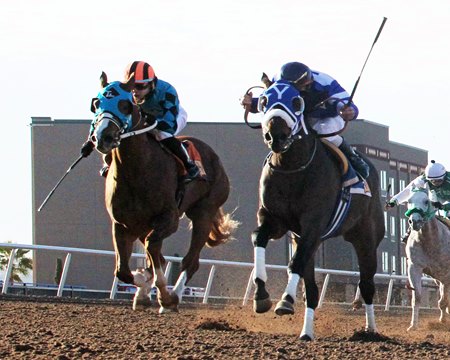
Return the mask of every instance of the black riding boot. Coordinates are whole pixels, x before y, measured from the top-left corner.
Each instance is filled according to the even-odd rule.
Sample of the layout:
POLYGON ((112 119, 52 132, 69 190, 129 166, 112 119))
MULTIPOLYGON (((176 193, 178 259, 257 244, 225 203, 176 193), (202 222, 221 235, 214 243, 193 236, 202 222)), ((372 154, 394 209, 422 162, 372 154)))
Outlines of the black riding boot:
POLYGON ((364 161, 360 155, 356 153, 352 147, 346 143, 344 139, 343 140, 343 141, 339 148, 342 151, 356 171, 365 179, 369 176, 369 168, 368 164, 364 161))
POLYGON ((175 155, 182 161, 187 171, 187 176, 184 182, 188 182, 200 176, 200 172, 198 167, 195 162, 191 160, 186 150, 182 144, 178 139, 174 137, 164 139, 160 142, 165 146, 175 155))

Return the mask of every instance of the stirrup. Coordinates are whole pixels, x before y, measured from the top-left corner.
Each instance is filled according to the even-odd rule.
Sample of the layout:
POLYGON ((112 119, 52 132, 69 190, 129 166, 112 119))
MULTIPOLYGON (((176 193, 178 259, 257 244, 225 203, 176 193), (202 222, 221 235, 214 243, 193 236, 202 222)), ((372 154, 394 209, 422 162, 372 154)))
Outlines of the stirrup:
POLYGON ((101 176, 106 178, 109 170, 109 166, 108 165, 104 165, 99 171, 100 176, 101 176))
POLYGON ((192 164, 189 168, 186 168, 187 172, 187 174, 185 177, 184 182, 186 183, 190 182, 195 179, 199 177, 200 177, 200 171, 197 165, 196 164, 192 164))

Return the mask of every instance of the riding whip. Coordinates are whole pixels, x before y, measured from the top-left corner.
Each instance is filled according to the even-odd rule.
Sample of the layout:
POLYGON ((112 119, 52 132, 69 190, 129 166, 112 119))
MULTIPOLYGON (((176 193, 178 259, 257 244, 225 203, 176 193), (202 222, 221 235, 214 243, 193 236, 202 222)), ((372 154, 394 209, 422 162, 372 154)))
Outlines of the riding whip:
MULTIPOLYGON (((371 47, 367 57, 364 63, 358 78, 353 88, 350 96, 347 102, 344 106, 344 108, 352 103, 353 98, 360 80, 361 76, 363 72, 367 62, 374 47, 374 46, 378 39, 385 24, 388 18, 384 17, 376 36, 371 47)), ((343 128, 338 131, 332 133, 324 134, 320 134, 319 137, 328 137, 337 135, 341 133, 345 130, 347 126, 349 121, 348 120, 344 120, 344 124, 343 128)), ((316 105, 316 107, 322 105, 322 104, 331 99, 327 99, 316 105)))
POLYGON ((388 18, 384 17, 377 34, 371 47, 367 57, 362 68, 359 76, 355 84, 351 93, 351 95, 348 101, 348 105, 349 104, 351 103, 355 93, 360 80, 362 74, 370 55, 372 51, 374 46, 378 39, 387 20, 387 19, 388 18))
POLYGON ((48 201, 55 191, 56 189, 64 179, 75 166, 83 159, 83 155, 82 155, 78 158, 77 158, 75 162, 70 166, 66 172, 57 183, 47 196, 37 211, 40 212, 45 205, 48 201))

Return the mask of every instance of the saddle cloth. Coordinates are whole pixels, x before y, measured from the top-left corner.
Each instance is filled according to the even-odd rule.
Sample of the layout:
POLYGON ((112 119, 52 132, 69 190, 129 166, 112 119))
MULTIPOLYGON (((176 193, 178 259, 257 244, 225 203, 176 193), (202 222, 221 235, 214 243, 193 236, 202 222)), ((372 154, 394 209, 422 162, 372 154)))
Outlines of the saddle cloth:
POLYGON ((337 232, 345 219, 351 203, 352 194, 358 194, 372 197, 370 188, 366 180, 359 177, 349 161, 339 148, 330 142, 324 139, 321 139, 324 144, 328 147, 335 158, 340 164, 341 170, 342 188, 338 197, 334 212, 332 216, 325 232, 322 236, 323 240, 334 236, 337 232))
MULTIPOLYGON (((201 156, 199 152, 196 148, 193 142, 192 142, 188 140, 185 140, 181 142, 188 153, 191 160, 195 162, 199 169, 201 178, 202 177, 206 177, 206 173, 203 165, 201 156)), ((175 157, 177 161, 178 175, 181 176, 185 176, 187 173, 182 161, 177 157, 175 155, 175 157)))

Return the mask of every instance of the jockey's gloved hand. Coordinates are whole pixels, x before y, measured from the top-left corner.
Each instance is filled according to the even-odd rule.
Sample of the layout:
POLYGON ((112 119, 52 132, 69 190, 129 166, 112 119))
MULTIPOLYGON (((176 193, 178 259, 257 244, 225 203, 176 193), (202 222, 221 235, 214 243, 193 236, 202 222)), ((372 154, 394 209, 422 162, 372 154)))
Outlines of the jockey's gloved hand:
POLYGON ((154 124, 156 120, 157 119, 153 116, 150 116, 150 115, 141 110, 140 113, 142 120, 148 124, 150 126, 154 124))
POLYGON ((440 210, 443 210, 444 208, 443 204, 438 201, 433 201, 432 204, 434 207, 440 210))
POLYGON ((390 201, 386 201, 385 207, 386 211, 387 209, 395 207, 397 205, 398 205, 396 200, 388 200, 390 201))
POLYGON ((93 142, 89 140, 82 145, 80 152, 81 156, 85 157, 85 158, 89 156, 92 152, 95 146, 93 142))

